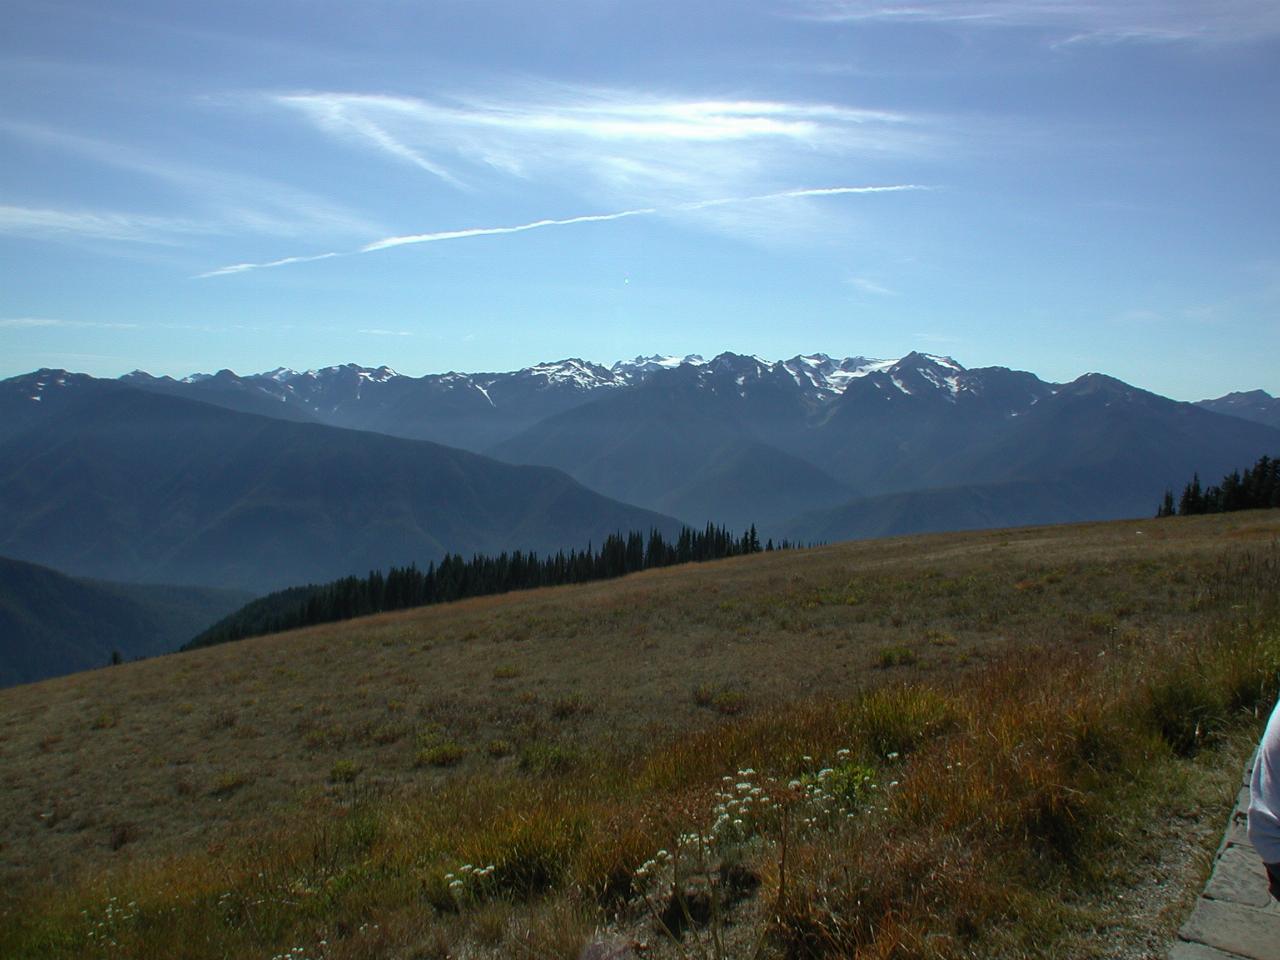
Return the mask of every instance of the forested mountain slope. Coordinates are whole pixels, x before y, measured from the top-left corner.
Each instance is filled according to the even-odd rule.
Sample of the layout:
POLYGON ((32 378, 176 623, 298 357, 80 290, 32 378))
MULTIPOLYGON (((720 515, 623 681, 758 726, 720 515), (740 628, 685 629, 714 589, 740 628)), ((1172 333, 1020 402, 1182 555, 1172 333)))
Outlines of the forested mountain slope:
POLYGON ((195 631, 201 630, 245 603, 249 595, 243 592, 200 588, 123 584, 68 577, 48 568, 0 557, 0 687, 107 665, 116 654, 122 661, 176 650, 195 631))

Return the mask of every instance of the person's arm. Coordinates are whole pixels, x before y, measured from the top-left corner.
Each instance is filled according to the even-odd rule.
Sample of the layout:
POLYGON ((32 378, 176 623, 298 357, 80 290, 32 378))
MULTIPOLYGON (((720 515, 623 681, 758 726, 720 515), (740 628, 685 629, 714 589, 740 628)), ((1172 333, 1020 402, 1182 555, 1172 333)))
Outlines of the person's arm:
POLYGON ((1269 889, 1273 898, 1280 900, 1280 702, 1271 713, 1256 755, 1250 785, 1250 803, 1248 811, 1248 836, 1263 862, 1269 879, 1269 889))

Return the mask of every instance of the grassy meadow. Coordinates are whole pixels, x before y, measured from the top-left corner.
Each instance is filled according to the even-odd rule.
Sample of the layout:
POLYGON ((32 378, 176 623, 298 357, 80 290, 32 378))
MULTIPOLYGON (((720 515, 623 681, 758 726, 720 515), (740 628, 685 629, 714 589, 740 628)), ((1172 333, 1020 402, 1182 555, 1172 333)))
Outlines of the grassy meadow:
POLYGON ((1159 953, 1196 893, 1280 670, 1280 511, 866 541, 650 571, 620 580, 483 598, 259 638, 0 691, 0 957, 575 958, 592 940, 643 944, 649 957, 1145 956, 1159 953))

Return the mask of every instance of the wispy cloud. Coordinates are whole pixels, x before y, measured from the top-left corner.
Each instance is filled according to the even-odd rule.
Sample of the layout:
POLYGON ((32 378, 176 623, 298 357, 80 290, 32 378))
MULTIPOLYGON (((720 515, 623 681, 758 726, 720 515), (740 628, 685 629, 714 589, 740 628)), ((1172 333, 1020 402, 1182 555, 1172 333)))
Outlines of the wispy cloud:
POLYGON ((252 263, 248 262, 225 266, 199 275, 199 278, 236 274, 252 270, 283 266, 293 264, 310 262, 348 255, 343 253, 335 252, 329 252, 315 255, 294 256, 277 259, 272 261, 252 263))
POLYGON ((205 232, 237 232, 245 230, 276 236, 308 236, 320 231, 349 235, 379 231, 376 223, 326 199, 275 180, 222 170, 164 157, 161 153, 27 122, 0 119, 0 134, 73 155, 102 165, 133 173, 176 189, 184 195, 184 204, 196 213, 189 222, 199 219, 205 232))
POLYGON ((826 104, 744 99, 677 99, 609 89, 528 82, 522 97, 464 96, 425 98, 340 92, 316 92, 270 95, 269 101, 309 120, 320 131, 421 169, 451 186, 477 189, 513 177, 580 195, 594 202, 623 206, 670 205, 714 193, 752 193, 778 189, 782 183, 821 176, 831 161, 920 152, 932 144, 935 134, 923 119, 899 113, 826 104))
POLYGON ((1228 42, 1247 41, 1280 34, 1280 7, 1272 0, 1216 0, 1211 4, 1200 0, 931 0, 915 3, 889 3, 882 0, 808 0, 800 3, 801 16, 813 19, 850 22, 947 23, 983 28, 1016 27, 1045 29, 1061 34, 1057 42, 1228 42))
POLYGON ((370 143, 377 148, 455 186, 462 186, 461 182, 442 166, 429 160, 421 153, 397 138, 377 117, 379 112, 404 113, 414 102, 391 97, 365 96, 340 97, 321 95, 308 96, 283 96, 277 98, 277 102, 300 109, 321 128, 336 135, 370 143))
POLYGON ((394 330, 378 328, 362 328, 355 331, 359 334, 375 336, 409 337, 414 335, 411 331, 401 330, 394 330))
POLYGON ((43 317, 13 317, 11 318, 0 318, 0 329, 61 328, 137 329, 141 325, 134 323, 119 323, 95 321, 85 321, 43 317))
POLYGON ((0 235, 26 236, 41 239, 54 239, 70 237, 155 244, 173 244, 182 236, 210 232, 206 225, 191 220, 108 211, 66 210, 0 205, 0 235))
POLYGON ((520 233, 549 227, 613 221, 631 217, 650 215, 658 213, 658 208, 641 208, 604 214, 577 216, 559 219, 543 219, 513 226, 471 228, 389 237, 366 245, 357 252, 367 253, 404 245, 444 241, 477 237, 520 233))
POLYGON ((371 253, 400 246, 521 233, 545 228, 614 221, 633 217, 650 216, 772 201, 782 201, 850 195, 872 194, 927 190, 928 186, 913 184, 847 186, 795 189, 748 196, 711 198, 661 207, 643 207, 601 214, 582 215, 564 218, 547 218, 516 225, 472 228, 394 236, 369 243, 355 250, 289 257, 257 263, 241 263, 219 268, 197 275, 196 280, 337 257, 371 253))
POLYGON ((847 279, 848 284, 863 292, 881 296, 897 296, 897 292, 878 283, 866 277, 854 276, 847 279))

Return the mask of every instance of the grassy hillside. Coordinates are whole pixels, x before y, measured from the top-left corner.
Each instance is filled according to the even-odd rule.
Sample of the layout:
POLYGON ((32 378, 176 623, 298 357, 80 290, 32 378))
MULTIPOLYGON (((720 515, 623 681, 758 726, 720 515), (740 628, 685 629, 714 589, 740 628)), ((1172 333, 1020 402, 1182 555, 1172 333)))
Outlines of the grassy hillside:
POLYGON ((126 660, 174 651, 196 631, 203 629, 249 600, 249 595, 237 591, 184 587, 121 584, 67 577, 51 569, 0 557, 0 687, 105 666, 115 653, 126 660))
POLYGON ((1280 664, 1275 612, 1280 515, 1273 512, 872 541, 653 571, 617 581, 486 598, 241 642, 0 692, 0 818, 0 956, 280 956, 320 957, 575 956, 594 931, 643 940, 659 956, 784 956, 1139 956, 1156 952, 1200 880, 1280 664), (685 927, 696 920, 676 947, 661 930, 685 927), (710 845, 699 854, 689 833, 702 832, 710 845))

